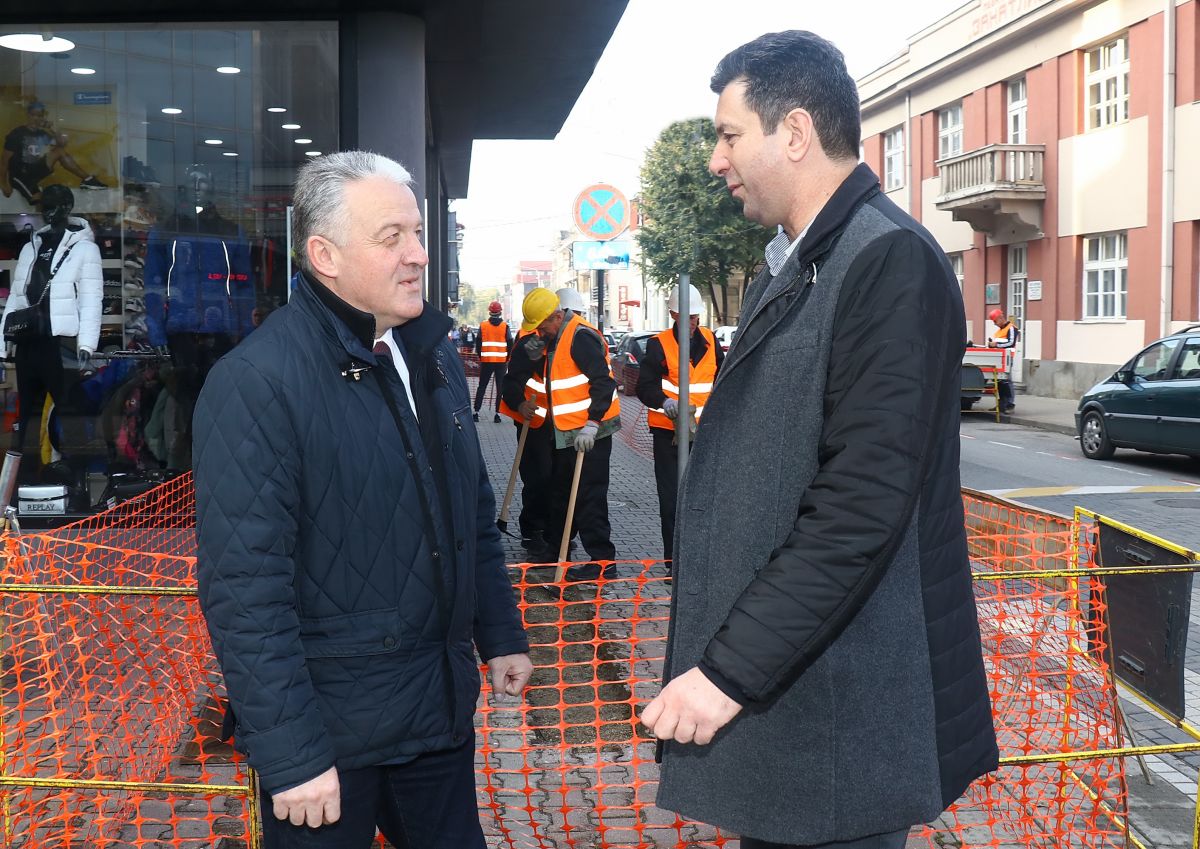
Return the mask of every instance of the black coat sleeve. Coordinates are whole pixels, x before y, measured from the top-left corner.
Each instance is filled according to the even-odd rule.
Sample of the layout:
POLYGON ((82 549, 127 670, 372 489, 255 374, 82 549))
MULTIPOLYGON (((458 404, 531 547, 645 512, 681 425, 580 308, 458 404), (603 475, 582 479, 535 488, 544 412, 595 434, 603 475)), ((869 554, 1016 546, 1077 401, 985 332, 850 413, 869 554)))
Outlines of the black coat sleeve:
POLYGON ((645 353, 640 364, 636 393, 638 398, 649 409, 661 409, 666 398, 662 388, 662 381, 667 372, 664 351, 661 343, 657 337, 652 337, 647 341, 645 353))
POLYGON ((582 326, 574 334, 571 346, 571 355, 578 368, 589 380, 589 394, 591 403, 588 409, 588 420, 600 422, 611 406, 616 389, 616 383, 606 358, 607 346, 601 335, 582 326))
POLYGON ((897 231, 867 246, 849 270, 837 307, 824 405, 825 420, 818 450, 819 471, 801 498, 792 532, 739 598, 707 648, 700 666, 720 688, 742 703, 768 703, 790 686, 835 640, 871 596, 900 543, 913 514, 926 469, 926 458, 940 405, 957 403, 956 397, 946 397, 960 363, 964 320, 957 287, 943 257, 915 232, 897 231))
MULTIPOLYGON (((507 370, 501 385, 502 398, 507 405, 515 410, 525 399, 524 389, 526 384, 538 369, 527 355, 523 344, 514 345, 508 361, 507 370)), ((545 362, 544 358, 538 360, 537 366, 543 367, 545 362)))
POLYGON ((266 377, 251 363, 227 356, 212 369, 198 400, 193 421, 198 550, 197 577, 199 600, 237 722, 237 738, 266 789, 272 793, 314 778, 334 764, 334 754, 306 664, 293 585, 295 570, 293 555, 298 538, 301 456, 292 416, 273 379, 266 377))

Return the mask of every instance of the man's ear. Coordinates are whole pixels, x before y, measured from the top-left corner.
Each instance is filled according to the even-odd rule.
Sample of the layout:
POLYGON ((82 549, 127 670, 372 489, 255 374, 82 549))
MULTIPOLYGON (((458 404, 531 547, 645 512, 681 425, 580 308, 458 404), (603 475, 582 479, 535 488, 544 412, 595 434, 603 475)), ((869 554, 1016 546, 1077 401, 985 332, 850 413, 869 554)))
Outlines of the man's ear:
POLYGON ((811 114, 806 110, 798 108, 788 113, 782 121, 782 129, 787 135, 787 146, 786 150, 789 160, 796 162, 803 160, 811 149, 820 147, 815 131, 811 114))
POLYGON ((305 247, 310 265, 314 270, 323 277, 334 279, 338 277, 340 253, 335 245, 323 236, 310 236, 306 243, 305 247))

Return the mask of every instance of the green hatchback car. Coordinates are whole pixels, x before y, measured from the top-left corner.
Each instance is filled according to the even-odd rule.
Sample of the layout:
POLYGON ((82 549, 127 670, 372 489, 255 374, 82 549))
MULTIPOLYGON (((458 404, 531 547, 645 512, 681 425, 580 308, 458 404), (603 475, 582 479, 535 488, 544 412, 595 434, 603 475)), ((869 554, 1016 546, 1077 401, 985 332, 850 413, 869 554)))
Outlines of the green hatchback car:
POLYGON ((1094 387, 1082 397, 1075 414, 1077 431, 1083 455, 1091 459, 1108 459, 1116 448, 1129 448, 1153 453, 1182 454, 1200 459, 1200 325, 1194 325, 1154 343, 1142 351, 1108 379, 1094 387))

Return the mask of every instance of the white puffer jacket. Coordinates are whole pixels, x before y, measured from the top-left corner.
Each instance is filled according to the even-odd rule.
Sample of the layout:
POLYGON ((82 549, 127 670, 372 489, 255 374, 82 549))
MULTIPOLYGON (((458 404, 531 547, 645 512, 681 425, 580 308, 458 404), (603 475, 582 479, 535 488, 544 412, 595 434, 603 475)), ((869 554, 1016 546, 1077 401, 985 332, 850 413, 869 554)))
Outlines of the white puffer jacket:
MULTIPOLYGON (((83 218, 69 217, 66 232, 52 259, 51 270, 58 268, 50 284, 49 300, 52 335, 62 337, 77 337, 78 350, 94 353, 99 342, 103 294, 103 277, 100 253, 89 224, 83 218), (60 259, 69 247, 72 251, 59 267, 60 259)), ((51 228, 47 225, 36 232, 31 241, 22 248, 12 280, 12 286, 0 322, 0 329, 12 311, 30 306, 26 293, 33 266, 43 235, 51 228)))

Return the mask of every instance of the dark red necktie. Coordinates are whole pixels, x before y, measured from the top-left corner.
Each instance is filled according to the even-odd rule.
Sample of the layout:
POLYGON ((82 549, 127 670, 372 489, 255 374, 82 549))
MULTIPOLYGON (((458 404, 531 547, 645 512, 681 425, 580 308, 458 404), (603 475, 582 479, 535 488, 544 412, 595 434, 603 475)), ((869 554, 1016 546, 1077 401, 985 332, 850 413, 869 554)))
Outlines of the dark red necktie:
POLYGON ((395 364, 392 355, 391 348, 384 341, 379 341, 374 344, 373 352, 379 359, 381 364, 385 364, 395 369, 395 364))

